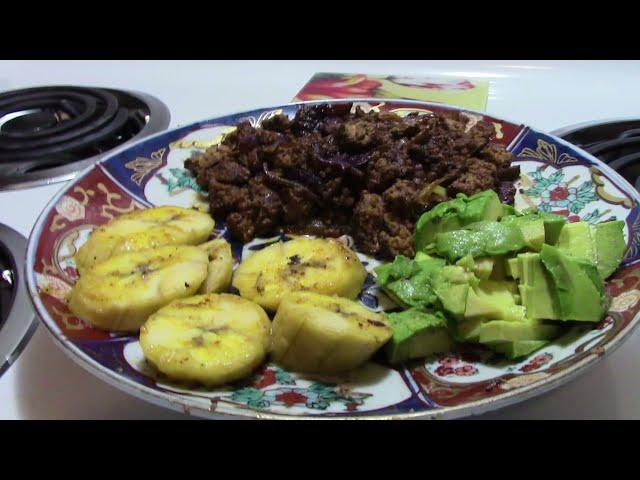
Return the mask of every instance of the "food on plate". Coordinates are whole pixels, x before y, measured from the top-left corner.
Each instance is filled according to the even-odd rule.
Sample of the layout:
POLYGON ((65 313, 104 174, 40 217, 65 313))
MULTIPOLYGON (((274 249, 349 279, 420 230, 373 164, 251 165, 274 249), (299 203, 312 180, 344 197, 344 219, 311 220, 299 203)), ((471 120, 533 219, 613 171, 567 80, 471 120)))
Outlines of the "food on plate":
POLYGON ((151 314, 174 300, 195 294, 207 276, 209 259, 206 251, 197 246, 167 246, 116 255, 95 265, 83 272, 70 293, 69 308, 77 316, 95 327, 111 331, 136 332, 151 314))
POLYGON ((376 282, 405 312, 388 314, 396 339, 385 349, 392 363, 419 356, 419 352, 437 352, 447 345, 444 328, 455 342, 480 343, 509 358, 518 358, 543 347, 566 332, 567 326, 576 322, 600 322, 609 306, 604 281, 618 268, 626 250, 623 221, 613 221, 592 225, 584 221, 569 223, 561 216, 529 209, 518 213, 512 207, 496 205, 494 195, 483 192, 471 197, 459 196, 421 215, 413 235, 417 252, 414 258, 399 255, 391 262, 376 267, 376 282))
POLYGON ((589 321, 596 322, 600 321, 608 306, 604 288, 604 284, 595 264, 590 262, 572 257, 561 252, 558 248, 548 245, 544 245, 539 256, 551 280, 552 291, 556 294, 558 315, 555 319, 562 320, 589 321))
POLYGON ((364 363, 392 337, 392 329, 384 315, 373 312, 357 302, 344 298, 308 292, 294 292, 283 297, 273 321, 270 353, 273 360, 284 367, 294 371, 312 373, 336 373, 352 369, 364 363))
POLYGON ((413 255, 397 254, 393 260, 375 267, 375 282, 401 309, 390 313, 376 313, 357 301, 368 275, 357 254, 338 239, 302 236, 271 244, 248 255, 234 272, 231 245, 222 237, 204 243, 214 225, 206 214, 167 206, 123 216, 94 232, 78 260, 84 265, 68 299, 71 312, 96 327, 111 331, 140 332, 140 344, 147 360, 170 379, 217 386, 245 378, 270 354, 273 360, 291 371, 330 374, 357 368, 383 348, 390 365, 453 350, 460 343, 479 344, 511 359, 528 355, 564 334, 576 322, 600 322, 609 306, 604 281, 617 269, 626 251, 624 221, 612 221, 594 225, 581 221, 568 224, 565 217, 532 209, 520 211, 502 201, 493 190, 471 194, 461 193, 420 214, 411 237, 413 255), (232 285, 240 295, 224 293, 232 285), (272 324, 266 311, 275 313, 272 324))
POLYGON ((233 259, 230 245, 224 238, 218 238, 198 246, 207 252, 209 260, 207 277, 200 288, 199 293, 219 293, 227 290, 231 283, 233 268, 233 259))
MULTIPOLYGON (((501 145, 493 142, 494 128, 490 123, 474 120, 460 112, 425 114, 413 113, 403 117, 390 112, 364 111, 358 107, 351 113, 351 104, 301 106, 293 120, 282 114, 269 117, 258 128, 247 121, 239 123, 235 131, 227 134, 222 142, 187 160, 185 166, 208 193, 211 215, 226 222, 233 236, 243 242, 281 232, 333 237, 348 234, 353 237, 358 251, 387 258, 397 255, 414 256, 413 235, 414 222, 424 211, 459 194, 470 196, 487 189, 486 199, 479 201, 479 214, 494 213, 492 205, 501 205, 493 191, 499 191, 502 202, 513 203, 515 191, 513 183, 519 176, 519 166, 511 166, 512 154, 501 145)), ((473 223, 471 209, 466 222, 473 223)))
POLYGON ((355 299, 360 292, 367 276, 367 272, 355 253, 341 242, 334 239, 326 239, 301 237, 288 241, 275 243, 255 252, 241 262, 233 277, 232 284, 239 291, 241 296, 257 303, 270 312, 276 311, 284 294, 295 291, 310 291, 323 294, 334 295, 355 299))
POLYGON ((169 245, 196 245, 206 241, 213 230, 215 223, 209 215, 192 209, 170 206, 163 206, 153 208, 138 210, 116 217, 108 223, 95 229, 75 255, 75 262, 80 275, 89 270, 92 266, 120 253, 132 252, 169 245))
POLYGON ((416 223, 413 237, 414 249, 418 252, 433 242, 437 233, 455 231, 466 225, 486 220, 490 221, 497 220, 503 213, 503 207, 497 194, 492 189, 469 196, 461 194, 450 200, 442 202, 422 214, 416 223))
POLYGON ((447 326, 447 320, 441 312, 427 311, 416 309, 410 309, 405 311, 387 314, 387 318, 393 329, 393 335, 385 348, 390 363, 394 365, 412 359, 420 358, 437 353, 447 353, 453 348, 453 342, 447 326))
POLYGON ((626 244, 622 233, 625 225, 624 221, 611 221, 593 225, 585 222, 578 222, 567 225, 559 235, 557 246, 562 252, 572 257, 581 259, 596 265, 601 276, 605 279, 613 273, 621 261, 626 251, 626 244))
POLYGON ((270 323, 268 316, 259 305, 235 295, 211 293, 173 301, 149 317, 140 330, 140 344, 146 358, 153 366, 173 380, 200 383, 209 386, 217 386, 244 378, 263 362, 268 350, 270 323))

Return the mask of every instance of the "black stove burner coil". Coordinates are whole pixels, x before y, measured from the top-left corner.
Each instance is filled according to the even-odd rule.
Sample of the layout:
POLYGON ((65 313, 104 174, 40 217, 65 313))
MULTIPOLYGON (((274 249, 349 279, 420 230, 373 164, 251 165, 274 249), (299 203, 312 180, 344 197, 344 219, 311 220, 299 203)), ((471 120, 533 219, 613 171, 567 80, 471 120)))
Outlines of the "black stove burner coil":
MULTIPOLYGON (((90 132, 79 138, 59 144, 26 151, 22 150, 14 152, 2 152, 2 143, 0 138, 0 164, 3 161, 22 161, 32 159, 46 159, 47 156, 52 156, 58 154, 71 153, 84 148, 88 148, 101 141, 107 139, 124 126, 129 117, 129 110, 122 108, 117 111, 114 118, 108 124, 96 131, 90 132)), ((95 154, 107 149, 101 149, 90 153, 95 154)))
MULTIPOLYGON (((118 108, 118 102, 114 95, 101 89, 76 89, 81 93, 68 89, 45 89, 41 92, 31 93, 34 89, 0 96, 0 118, 8 113, 34 108, 55 107, 71 115, 77 115, 50 128, 46 128, 36 131, 12 131, 0 130, 0 161, 13 161, 40 158, 61 153, 67 153, 86 148, 106 139, 121 129, 130 117, 129 112, 126 108, 118 108)), ((91 153, 101 153, 100 150, 91 153)))
POLYGON ((582 147, 595 156, 602 155, 615 149, 621 149, 640 146, 640 137, 629 135, 625 137, 619 137, 613 140, 601 142, 594 145, 582 147))
POLYGON ((633 184, 636 190, 640 191, 640 152, 636 152, 616 159, 608 164, 613 169, 627 179, 633 184), (635 177, 635 181, 631 181, 634 179, 635 177))
POLYGON ((0 136, 4 139, 3 146, 10 148, 31 148, 53 143, 60 142, 81 134, 105 123, 114 116, 117 108, 117 99, 108 92, 96 91, 89 94, 66 91, 58 92, 44 92, 25 95, 16 95, 5 100, 0 96, 0 118, 10 113, 31 108, 60 110, 72 115, 70 119, 57 123, 57 125, 39 130, 21 131, 14 131, 0 130, 0 136), (99 103, 106 105, 99 117, 94 119, 99 103), (48 143, 35 142, 38 137, 47 137, 48 143), (30 141, 27 143, 19 143, 20 139, 30 141), (65 135, 61 134, 69 130, 73 130, 65 135))

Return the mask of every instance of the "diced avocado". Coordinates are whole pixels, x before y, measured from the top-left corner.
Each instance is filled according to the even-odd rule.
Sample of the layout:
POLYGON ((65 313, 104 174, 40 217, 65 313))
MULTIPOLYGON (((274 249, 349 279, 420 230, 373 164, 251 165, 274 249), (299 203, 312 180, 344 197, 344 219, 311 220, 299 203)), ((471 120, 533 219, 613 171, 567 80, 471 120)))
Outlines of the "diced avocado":
POLYGON ((469 225, 467 224, 483 221, 496 221, 503 215, 503 207, 497 194, 494 190, 485 190, 468 197, 465 208, 459 214, 461 225, 469 225))
POLYGON ((516 213, 516 211, 514 207, 510 205, 506 204, 502 204, 502 216, 515 215, 516 213))
POLYGON ((487 190, 468 197, 463 194, 458 194, 455 199, 440 203, 430 210, 424 213, 418 220, 414 229, 414 251, 422 251, 429 245, 433 243, 437 234, 450 231, 457 230, 471 223, 482 221, 495 221, 503 215, 503 207, 496 192, 492 190, 487 190))
POLYGON ((455 265, 460 266, 464 268, 469 271, 473 271, 475 267, 475 263, 474 259, 472 255, 468 254, 455 262, 455 265))
POLYGON ((540 213, 539 215, 542 219, 544 223, 545 235, 545 243, 552 245, 556 245, 561 232, 564 226, 568 222, 565 216, 549 213, 540 213))
POLYGON ((475 259, 470 254, 458 260, 455 264, 464 268, 469 271, 473 272, 478 279, 488 279, 491 275, 494 268, 495 259, 492 257, 479 257, 475 259))
POLYGON ((418 262, 414 261, 402 256, 396 256, 393 262, 381 265, 374 269, 376 276, 375 281, 395 302, 404 307, 427 307, 435 304, 438 299, 431 285, 431 276, 432 272, 442 268, 444 260, 435 258, 418 262))
POLYGON ((477 281, 472 273, 467 271, 462 266, 444 266, 440 271, 436 272, 432 275, 432 282, 434 290, 440 302, 443 309, 452 317, 456 319, 461 319, 465 312, 468 292, 471 284, 475 284, 477 281))
POLYGON ((522 250, 525 245, 521 230, 517 227, 496 222, 481 222, 468 225, 465 229, 436 234, 433 248, 435 252, 453 262, 469 254, 474 257, 502 255, 522 250))
POLYGON ((539 216, 534 214, 535 215, 517 216, 513 215, 504 217, 501 219, 501 223, 516 226, 520 229, 527 247, 535 251, 539 251, 545 241, 545 232, 544 221, 539 216))
POLYGON ((603 312, 607 312, 609 305, 609 300, 606 295, 605 286, 604 280, 603 280, 598 271, 597 266, 583 260, 576 259, 576 262, 591 281, 595 287, 600 296, 600 302, 602 306, 603 312))
POLYGON ((415 226, 413 240, 415 252, 422 250, 434 241, 436 234, 458 229, 462 226, 458 214, 465 209, 466 205, 465 200, 466 196, 462 195, 451 200, 440 203, 420 216, 415 226))
POLYGON ((545 323, 539 320, 527 319, 519 321, 494 320, 483 323, 479 330, 479 343, 488 344, 495 342, 508 342, 532 340, 549 340, 557 338, 563 331, 562 326, 545 323))
POLYGON ((414 261, 419 262, 432 261, 436 261, 444 265, 446 264, 446 261, 437 257, 434 257, 426 253, 422 252, 417 252, 415 256, 414 257, 414 261))
POLYGON ((385 347, 390 364, 397 364, 406 360, 423 357, 437 353, 445 353, 451 350, 453 342, 447 326, 447 320, 441 312, 427 312, 415 309, 411 309, 403 312, 387 314, 388 319, 393 329, 393 336, 385 347))
POLYGON ((475 279, 473 273, 466 270, 462 267, 455 265, 448 265, 440 269, 434 277, 436 282, 444 282, 452 284, 463 284, 474 283, 475 279))
POLYGON ((520 276, 519 264, 520 260, 516 257, 514 257, 505 259, 505 271, 506 275, 511 277, 517 280, 520 276))
POLYGON ((576 222, 565 225, 560 234, 557 245, 560 250, 571 257, 581 259, 596 265, 600 276, 604 279, 611 275, 618 266, 626 250, 626 246, 624 238, 624 221, 614 221, 591 225, 587 222, 576 222))
POLYGON ((618 267, 627 249, 627 247, 624 236, 625 221, 610 221, 591 226, 592 232, 592 237, 595 242, 595 247, 597 259, 597 267, 602 279, 608 278, 618 267))
MULTIPOLYGON (((559 248, 544 244, 540 254, 540 258, 546 269, 552 282, 553 287, 558 299, 559 319, 596 322, 600 321, 606 309, 606 302, 604 296, 604 288, 595 265, 567 255, 559 248)), ((568 223, 563 231, 570 225, 568 223)))
POLYGON ((376 280, 381 286, 391 281, 410 277, 419 270, 419 266, 413 261, 407 257, 402 255, 399 255, 395 257, 394 261, 377 266, 374 270, 376 274, 376 280))
POLYGON ((523 216, 537 214, 539 213, 538 207, 527 207, 521 210, 516 212, 517 215, 523 216))
POLYGON ((468 284, 459 284, 457 285, 451 285, 447 288, 442 288, 442 285, 436 286, 435 291, 441 303, 444 310, 455 318, 461 318, 465 312, 467 297, 470 287, 468 284))
POLYGON ((597 261, 594 242, 592 237, 590 224, 588 222, 580 221, 581 222, 569 223, 564 226, 561 231, 556 246, 562 252, 574 258, 582 259, 592 263, 595 265, 597 261))
POLYGON ((528 318, 537 319, 561 319, 558 303, 558 299, 551 279, 540 259, 540 254, 536 253, 523 253, 518 255, 517 260, 519 264, 518 269, 520 275, 519 280, 519 289, 521 296, 522 305, 526 308, 526 314, 528 318))
POLYGON ((525 308, 516 303, 517 286, 515 282, 505 281, 484 280, 480 282, 478 286, 469 289, 467 296, 467 301, 464 315, 465 319, 475 319, 479 318, 490 319, 497 319, 511 321, 516 321, 524 319, 525 315, 525 308))
POLYGON ((474 274, 480 279, 486 280, 491 276, 494 270, 494 265, 497 263, 493 257, 480 257, 475 259, 474 274))
POLYGON ((487 320, 480 318, 475 319, 467 319, 463 321, 456 323, 453 327, 454 336, 457 341, 462 342, 477 342, 479 338, 479 332, 481 325, 487 320))
POLYGON ((510 359, 514 359, 527 356, 531 353, 549 344, 549 340, 521 340, 519 341, 507 341, 491 342, 487 344, 488 347, 495 351, 504 355, 510 359))

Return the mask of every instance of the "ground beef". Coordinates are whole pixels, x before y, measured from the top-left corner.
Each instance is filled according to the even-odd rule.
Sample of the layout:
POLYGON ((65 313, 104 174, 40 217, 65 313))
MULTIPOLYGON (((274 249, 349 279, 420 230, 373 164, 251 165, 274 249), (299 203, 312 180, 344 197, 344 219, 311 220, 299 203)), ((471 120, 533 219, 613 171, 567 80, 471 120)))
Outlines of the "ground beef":
POLYGON ((503 201, 512 204, 515 193, 512 182, 519 177, 519 167, 511 167, 512 156, 503 146, 492 142, 493 126, 479 121, 472 126, 468 117, 460 113, 424 115, 410 114, 404 117, 388 112, 366 112, 349 104, 302 106, 292 120, 284 115, 273 115, 256 128, 247 121, 242 122, 217 145, 185 161, 185 167, 193 173, 199 185, 208 191, 212 216, 227 222, 233 236, 246 243, 256 236, 270 235, 282 231, 327 236, 352 235, 359 251, 386 258, 399 254, 412 255, 412 228, 420 214, 440 201, 462 193, 469 195, 490 188, 498 191, 503 201), (446 196, 435 198, 429 193, 436 184, 445 187, 446 196))

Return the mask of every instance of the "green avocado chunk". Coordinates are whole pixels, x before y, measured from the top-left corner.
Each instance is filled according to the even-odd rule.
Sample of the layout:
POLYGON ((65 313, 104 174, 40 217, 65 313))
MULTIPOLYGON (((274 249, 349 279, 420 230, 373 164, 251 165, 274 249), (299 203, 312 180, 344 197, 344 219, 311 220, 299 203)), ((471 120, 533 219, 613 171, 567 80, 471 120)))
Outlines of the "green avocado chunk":
POLYGON ((504 355, 509 359, 514 359, 527 356, 531 353, 549 344, 549 340, 521 340, 517 341, 507 341, 491 342, 486 345, 493 350, 504 355))
POLYGON ((439 300, 433 289, 431 279, 432 272, 441 269, 445 263, 444 259, 436 258, 426 259, 419 262, 410 259, 404 256, 396 256, 393 262, 380 265, 374 269, 376 274, 375 281, 394 301, 405 308, 414 307, 427 307, 433 305, 439 300))
POLYGON ((549 213, 543 212, 539 214, 544 223, 545 233, 545 243, 552 245, 556 244, 563 228, 567 222, 567 220, 565 216, 549 213))
POLYGON ((463 195, 454 199, 440 203, 420 216, 415 226, 413 239, 414 249, 417 252, 424 249, 425 247, 433 242, 437 233, 459 229, 462 226, 458 214, 465 209, 466 205, 463 195))
POLYGON ((477 193, 467 198, 465 209, 459 213, 460 220, 462 225, 483 221, 496 221, 503 215, 503 206, 497 194, 494 190, 485 190, 485 191, 477 193))
POLYGON ((515 226, 520 228, 522 234, 525 242, 525 246, 535 251, 539 251, 545 241, 545 228, 544 221, 536 214, 521 216, 512 215, 504 217, 500 220, 502 223, 515 226))
POLYGON ((416 309, 410 309, 402 312, 386 314, 393 330, 393 336, 384 348, 390 363, 395 365, 406 360, 423 357, 437 353, 445 353, 451 350, 453 342, 447 326, 447 320, 441 312, 428 312, 416 309))
POLYGON ((595 265, 597 261, 594 242, 592 236, 591 225, 587 222, 581 221, 579 222, 569 223, 564 226, 559 236, 556 247, 562 252, 574 258, 582 259, 595 265))
POLYGON ((506 204, 502 204, 502 210, 503 208, 502 215, 502 216, 515 215, 516 213, 516 211, 514 207, 510 205, 506 204))
POLYGON ((422 215, 418 220, 414 229, 414 248, 415 252, 423 250, 429 245, 433 243, 437 234, 460 229, 466 225, 481 221, 495 221, 503 215, 503 207, 496 192, 492 190, 487 190, 468 197, 463 194, 458 194, 455 199, 440 203, 422 215))
POLYGON ((526 309, 526 314, 528 318, 537 319, 560 319, 561 317, 557 295, 552 281, 547 271, 540 258, 540 254, 536 253, 521 253, 516 258, 519 264, 517 268, 519 275, 519 289, 521 296, 522 304, 526 309))
POLYGON ((452 231, 444 233, 440 233, 435 236, 435 242, 433 249, 437 254, 444 257, 453 262, 467 255, 475 257, 502 255, 519 251, 525 247, 525 241, 519 228, 514 226, 500 223, 495 222, 481 222, 468 225, 465 229, 452 231))
POLYGON ((477 343, 479 339, 479 332, 481 325, 487 321, 483 318, 478 318, 474 319, 466 319, 457 323, 452 326, 453 334, 456 341, 465 342, 477 343))
POLYGON ((516 257, 506 258, 504 267, 506 275, 517 280, 520 276, 519 264, 519 260, 517 256, 516 257))
POLYGON ((467 296, 467 301, 464 316, 465 320, 482 318, 483 319, 497 319, 511 321, 516 321, 524 319, 525 315, 525 307, 517 304, 517 297, 518 291, 515 282, 507 281, 483 280, 476 286, 469 289, 467 296))
POLYGON ((595 244, 598 271, 603 279, 608 278, 618 267, 627 249, 624 233, 625 222, 620 220, 600 223, 591 226, 592 234, 595 244))
POLYGON ((494 264, 497 264, 496 259, 492 257, 479 257, 475 259, 470 254, 458 260, 455 264, 463 267, 467 270, 473 272, 476 277, 480 279, 489 279, 491 276, 494 269, 494 264))
POLYGON ((456 319, 462 318, 465 312, 468 292, 471 284, 477 283, 477 280, 473 274, 461 266, 448 265, 441 268, 441 270, 432 272, 432 285, 443 309, 452 317, 456 319))
POLYGON ((600 321, 607 307, 604 291, 604 286, 595 264, 567 255, 559 248, 544 244, 541 250, 540 258, 548 273, 558 299, 559 319, 564 320, 570 320, 596 322, 600 321))
POLYGON ((480 328, 478 333, 479 337, 479 342, 483 344, 491 344, 494 342, 509 342, 538 340, 536 341, 551 340, 557 338, 564 331, 562 326, 545 323, 539 320, 529 319, 525 319, 518 321, 493 320, 483 323, 480 328))

